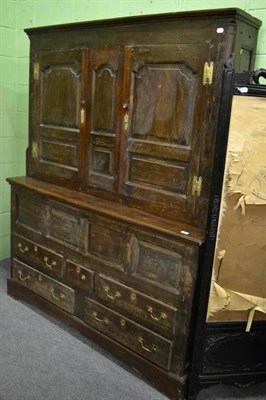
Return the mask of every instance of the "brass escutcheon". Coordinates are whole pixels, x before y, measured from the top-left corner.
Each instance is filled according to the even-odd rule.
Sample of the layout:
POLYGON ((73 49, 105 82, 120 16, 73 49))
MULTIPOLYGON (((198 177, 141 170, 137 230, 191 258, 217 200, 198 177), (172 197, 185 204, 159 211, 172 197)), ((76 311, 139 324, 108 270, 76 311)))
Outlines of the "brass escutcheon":
POLYGON ((123 319, 121 319, 120 322, 121 327, 125 327, 126 323, 127 322, 123 319))
POLYGON ((130 295, 130 299, 133 301, 137 301, 136 300, 137 297, 135 293, 131 293, 130 295))

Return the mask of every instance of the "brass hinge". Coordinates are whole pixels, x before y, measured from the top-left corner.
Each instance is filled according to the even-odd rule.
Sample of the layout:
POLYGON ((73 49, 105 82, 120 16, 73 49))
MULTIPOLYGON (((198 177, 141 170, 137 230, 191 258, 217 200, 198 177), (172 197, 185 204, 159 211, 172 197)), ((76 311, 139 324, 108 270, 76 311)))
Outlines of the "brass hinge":
POLYGON ((39 80, 39 63, 35 62, 34 64, 33 71, 33 76, 35 81, 39 80))
POLYGON ((38 156, 38 146, 37 142, 32 142, 32 158, 36 159, 38 156))
POLYGON ((208 84, 209 85, 211 85, 213 80, 214 63, 212 62, 208 63, 207 60, 204 64, 203 77, 203 84, 204 86, 208 84))
POLYGON ((202 177, 200 176, 201 177, 194 176, 192 182, 192 196, 199 197, 201 195, 202 183, 202 177))

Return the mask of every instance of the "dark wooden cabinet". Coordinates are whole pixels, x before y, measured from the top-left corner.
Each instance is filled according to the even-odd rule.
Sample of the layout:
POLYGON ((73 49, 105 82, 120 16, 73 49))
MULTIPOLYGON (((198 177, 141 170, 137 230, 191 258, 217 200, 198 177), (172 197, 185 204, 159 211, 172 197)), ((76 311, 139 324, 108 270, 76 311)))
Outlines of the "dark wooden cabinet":
POLYGON ((12 276, 8 283, 8 290, 11 295, 32 301, 76 328, 121 358, 172 399, 184 399, 189 374, 195 314, 196 290, 200 266, 199 256, 203 254, 215 154, 215 144, 224 64, 234 57, 236 70, 245 62, 253 66, 259 21, 240 10, 225 10, 172 14, 83 23, 26 30, 31 40, 29 147, 27 151, 27 177, 8 179, 12 186, 12 276))

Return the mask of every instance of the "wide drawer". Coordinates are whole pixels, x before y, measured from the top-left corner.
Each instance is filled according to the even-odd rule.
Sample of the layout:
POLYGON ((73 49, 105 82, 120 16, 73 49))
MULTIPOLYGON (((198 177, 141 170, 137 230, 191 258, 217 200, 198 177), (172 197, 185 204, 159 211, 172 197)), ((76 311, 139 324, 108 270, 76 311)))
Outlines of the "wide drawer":
POLYGON ((62 276, 63 266, 63 256, 48 249, 36 243, 32 242, 20 237, 14 236, 13 248, 13 252, 16 258, 20 259, 31 265, 35 266, 45 271, 58 276, 62 276))
POLYGON ((132 315, 137 317, 156 330, 167 336, 172 336, 174 331, 176 316, 176 310, 137 291, 105 276, 99 275, 96 280, 96 292, 99 297, 114 306, 126 311, 132 315))
POLYGON ((42 297, 66 311, 74 315, 75 295, 75 291, 67 286, 54 280, 55 279, 50 278, 36 270, 17 260, 13 258, 12 267, 12 277, 13 279, 37 294, 42 297))
POLYGON ((84 305, 84 321, 106 334, 117 341, 158 365, 168 370, 170 369, 170 365, 172 349, 172 343, 160 336, 139 325, 119 314, 95 302, 90 299, 86 298, 84 305))

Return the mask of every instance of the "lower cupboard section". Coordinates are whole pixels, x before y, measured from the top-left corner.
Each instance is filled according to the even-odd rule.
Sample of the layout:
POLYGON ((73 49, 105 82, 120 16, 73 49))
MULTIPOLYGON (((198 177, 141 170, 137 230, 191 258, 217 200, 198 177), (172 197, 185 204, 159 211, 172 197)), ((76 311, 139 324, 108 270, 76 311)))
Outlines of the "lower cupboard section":
POLYGON ((103 306, 86 297, 84 305, 84 321, 114 339, 118 342, 133 350, 139 354, 167 370, 170 370, 170 365, 172 349, 172 343, 160 336, 146 329, 121 315, 103 306))
MULTIPOLYGON (((87 297, 82 297, 83 318, 86 324, 87 324, 131 350, 169 372, 171 365, 172 351, 173 343, 169 340, 155 333, 133 321, 87 297)), ((12 279, 36 294, 71 314, 75 314, 76 302, 75 290, 49 277, 41 272, 14 258, 12 261, 12 279)))

